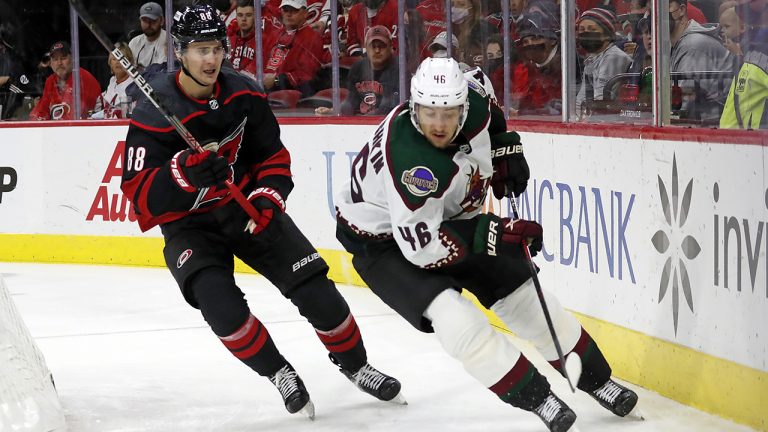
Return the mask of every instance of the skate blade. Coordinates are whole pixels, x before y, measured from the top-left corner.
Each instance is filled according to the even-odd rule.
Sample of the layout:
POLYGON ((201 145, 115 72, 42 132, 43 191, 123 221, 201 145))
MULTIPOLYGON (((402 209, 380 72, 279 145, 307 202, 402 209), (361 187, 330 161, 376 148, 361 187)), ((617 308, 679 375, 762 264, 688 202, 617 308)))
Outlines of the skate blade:
POLYGON ((627 414, 626 418, 630 418, 638 421, 642 421, 646 420, 646 417, 642 411, 639 406, 639 404, 638 404, 627 414))
POLYGON ((315 416, 315 408, 313 403, 310 399, 307 403, 302 409, 297 412, 297 414, 301 414, 307 416, 310 420, 314 420, 315 416))
POLYGON ((388 401, 389 402, 394 404, 403 405, 408 405, 407 401, 404 397, 400 391, 395 397, 388 401))

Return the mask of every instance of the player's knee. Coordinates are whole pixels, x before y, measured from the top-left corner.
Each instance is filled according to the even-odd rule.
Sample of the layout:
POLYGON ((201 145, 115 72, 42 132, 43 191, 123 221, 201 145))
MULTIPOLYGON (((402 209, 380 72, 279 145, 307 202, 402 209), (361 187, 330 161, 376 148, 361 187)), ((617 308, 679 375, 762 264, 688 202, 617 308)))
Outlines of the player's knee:
MULTIPOLYGON (((519 336, 530 341, 540 350, 545 350, 554 344, 539 300, 533 283, 530 279, 514 291, 494 304, 491 309, 511 330, 519 336)), ((550 293, 544 290, 544 296, 553 325, 564 348, 576 343, 580 334, 581 327, 575 317, 564 309, 556 297, 550 293)))
POLYGON ((428 308, 425 315, 431 320, 436 335, 447 353, 461 361, 465 361, 477 355, 494 336, 493 330, 484 314, 467 299, 463 297, 456 291, 452 289, 446 289, 434 299, 428 308))
POLYGON ((242 326, 250 313, 243 293, 235 284, 233 275, 226 269, 215 267, 203 268, 189 278, 188 287, 204 318, 217 336, 227 336, 242 326))

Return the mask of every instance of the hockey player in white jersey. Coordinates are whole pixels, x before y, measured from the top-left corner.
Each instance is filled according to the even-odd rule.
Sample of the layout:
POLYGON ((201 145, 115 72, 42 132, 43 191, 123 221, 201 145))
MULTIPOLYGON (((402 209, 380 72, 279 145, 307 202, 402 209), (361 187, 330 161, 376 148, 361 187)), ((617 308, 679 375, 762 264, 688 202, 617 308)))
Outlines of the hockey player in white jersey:
MULTIPOLYGON (((337 193, 337 238, 353 256, 353 265, 372 291, 418 330, 435 333, 446 352, 461 362, 466 371, 505 402, 538 415, 551 431, 567 431, 575 421, 577 415, 551 391, 548 381, 508 339, 493 329, 484 314, 459 293, 463 287, 473 293, 484 306, 494 311, 515 334, 530 340, 552 366, 563 372, 529 273, 523 246, 534 256, 542 248, 542 227, 534 221, 512 220, 481 212, 489 185, 498 198, 524 192, 529 175, 518 134, 507 131, 502 112, 492 101, 481 73, 469 72, 470 85, 454 59, 425 59, 411 81, 411 101, 394 109, 383 121, 352 163, 351 181, 337 193)), ((583 373, 576 385, 613 413, 624 417, 637 403, 637 394, 611 380, 611 369, 595 342, 572 315, 566 312, 554 296, 544 293, 564 354, 577 353, 583 361, 583 373)))

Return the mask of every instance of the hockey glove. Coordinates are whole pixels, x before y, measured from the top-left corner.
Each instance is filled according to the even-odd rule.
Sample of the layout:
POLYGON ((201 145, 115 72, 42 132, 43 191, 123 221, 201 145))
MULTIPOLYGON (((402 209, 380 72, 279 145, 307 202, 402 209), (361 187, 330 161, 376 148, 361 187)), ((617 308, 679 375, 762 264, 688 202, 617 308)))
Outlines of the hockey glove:
POLYGON ((213 152, 207 150, 201 153, 191 149, 187 149, 179 152, 172 158, 170 165, 172 177, 178 186, 185 191, 190 192, 194 192, 201 188, 216 186, 225 182, 232 175, 232 171, 227 160, 213 152))
POLYGON ((523 152, 523 147, 520 141, 519 135, 515 132, 507 132, 491 136, 492 161, 494 168, 494 173, 491 179, 491 184, 494 196, 498 199, 505 197, 518 196, 526 189, 530 174, 529 168, 523 152))
POLYGON ((267 187, 260 187, 249 194, 248 199, 258 211, 260 215, 258 220, 249 219, 249 220, 244 230, 256 235, 267 229, 275 214, 280 213, 284 213, 285 209, 285 203, 281 195, 274 189, 267 187))
POLYGON ((542 248, 543 242, 543 229, 541 225, 534 221, 524 220, 520 219, 516 220, 512 220, 509 218, 500 218, 494 215, 488 215, 487 251, 489 255, 496 255, 501 254, 517 258, 523 258, 523 245, 528 246, 531 257, 536 256, 542 248))

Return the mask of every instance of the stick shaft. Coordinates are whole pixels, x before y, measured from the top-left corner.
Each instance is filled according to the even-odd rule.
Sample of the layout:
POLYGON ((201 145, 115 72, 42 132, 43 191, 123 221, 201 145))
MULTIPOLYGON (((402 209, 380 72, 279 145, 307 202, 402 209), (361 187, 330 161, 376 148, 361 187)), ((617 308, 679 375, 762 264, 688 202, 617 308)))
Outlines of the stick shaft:
MULTIPOLYGON (((557 336, 542 289, 535 266, 530 255, 529 249, 527 245, 523 245, 523 249, 525 254, 530 273, 544 314, 547 325, 557 352, 563 374, 568 382, 572 391, 575 392, 575 388, 574 384, 570 378, 565 365, 566 364, 561 345, 557 336)), ((514 221, 520 219, 516 200, 513 196, 509 198, 512 209, 514 221)))
MULTIPOLYGON (((75 10, 83 23, 91 32, 105 49, 111 53, 120 63, 142 92, 181 136, 190 148, 202 153, 204 151, 197 140, 183 124, 162 102, 155 93, 153 88, 124 55, 117 45, 113 45, 106 34, 96 24, 83 5, 80 0, 68 0, 75 10)), ((240 189, 228 178, 225 185, 234 198, 251 218, 256 222, 259 218, 259 213, 247 199, 240 189)))

